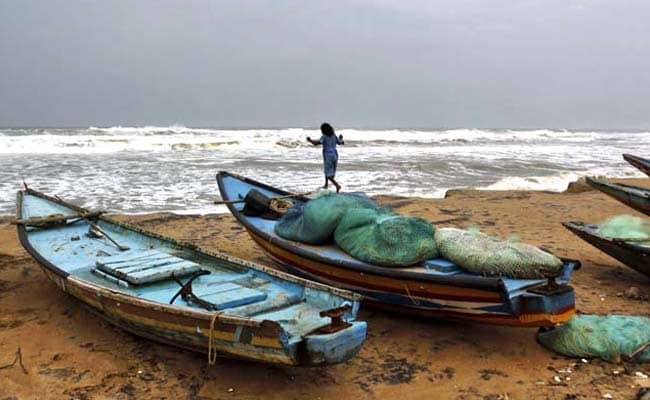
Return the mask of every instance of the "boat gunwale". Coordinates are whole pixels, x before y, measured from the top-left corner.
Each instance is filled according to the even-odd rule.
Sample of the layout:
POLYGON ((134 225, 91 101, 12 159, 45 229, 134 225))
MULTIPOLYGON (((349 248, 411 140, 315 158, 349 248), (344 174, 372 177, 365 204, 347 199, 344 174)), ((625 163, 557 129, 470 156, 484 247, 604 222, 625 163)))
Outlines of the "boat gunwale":
POLYGON ((630 164, 642 172, 649 176, 650 176, 650 160, 642 157, 637 156, 627 153, 623 153, 623 158, 630 164))
MULTIPOLYGON (((371 265, 352 265, 344 261, 327 259, 309 250, 304 249, 297 245, 276 241, 272 236, 250 223, 232 203, 226 203, 227 207, 236 219, 248 230, 252 231, 261 238, 301 257, 343 269, 357 271, 361 273, 370 273, 395 279, 419 281, 477 289, 497 290, 503 293, 507 291, 505 283, 500 277, 470 276, 465 277, 429 275, 417 272, 405 271, 395 268, 389 268, 371 265)), ((216 177, 222 199, 226 201, 231 200, 225 190, 224 177, 231 177, 256 186, 284 195, 291 193, 240 175, 224 171, 219 171, 216 177)), ((580 263, 576 260, 562 259, 564 263, 573 263, 576 270, 580 267, 580 263)))
MULTIPOLYGON (((123 302, 128 302, 136 306, 169 314, 186 316, 209 321, 215 313, 205 310, 194 309, 148 300, 129 293, 109 288, 77 277, 59 268, 38 252, 31 244, 28 239, 28 232, 25 224, 17 224, 17 229, 20 242, 29 254, 40 264, 69 283, 86 289, 111 299, 118 299, 123 302)), ((168 242, 172 245, 198 253, 208 257, 217 258, 252 269, 307 287, 325 291, 351 301, 360 301, 361 295, 345 290, 332 287, 316 282, 307 280, 251 262, 201 248, 195 245, 144 230, 130 224, 117 221, 105 216, 96 217, 104 221, 152 238, 168 242)), ((285 330, 277 321, 269 320, 262 320, 230 314, 225 310, 216 317, 217 322, 234 324, 252 327, 262 327, 271 324, 275 325, 280 333, 285 330)), ((81 213, 88 211, 84 208, 68 203, 58 198, 52 197, 29 188, 17 192, 17 219, 22 219, 22 197, 24 193, 36 196, 70 208, 81 213)))
POLYGON ((608 243, 613 246, 616 246, 621 248, 640 252, 644 254, 650 254, 650 247, 642 246, 631 242, 627 242, 623 240, 614 240, 614 238, 610 238, 605 236, 600 235, 594 232, 590 232, 586 227, 591 225, 592 226, 599 226, 596 224, 591 224, 580 221, 568 221, 561 224, 571 231, 579 231, 591 237, 593 237, 608 243))
POLYGON ((610 193, 604 191, 603 189, 606 188, 610 189, 618 193, 624 194, 630 197, 635 197, 641 199, 650 200, 650 189, 645 188, 623 183, 609 182, 590 177, 586 177, 587 183, 594 188, 612 197, 619 198, 610 193), (630 189, 642 193, 633 193, 625 189, 630 189))

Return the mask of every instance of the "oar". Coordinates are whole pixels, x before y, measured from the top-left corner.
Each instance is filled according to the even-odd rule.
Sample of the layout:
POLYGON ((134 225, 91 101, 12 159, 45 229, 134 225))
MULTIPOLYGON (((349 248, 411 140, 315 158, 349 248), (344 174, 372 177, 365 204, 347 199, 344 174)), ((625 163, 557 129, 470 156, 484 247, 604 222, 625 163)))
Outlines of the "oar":
POLYGON ((86 218, 82 216, 80 217, 83 219, 88 223, 91 227, 99 232, 112 242, 120 251, 125 251, 130 249, 130 247, 122 245, 118 243, 112 238, 100 227, 86 218))
MULTIPOLYGON (((270 200, 276 200, 297 197, 302 197, 310 195, 315 193, 319 191, 320 190, 316 190, 312 191, 303 193, 296 193, 280 196, 270 198, 270 200)), ((229 204, 234 204, 241 203, 245 202, 245 199, 241 199, 239 200, 230 200, 214 201, 213 205, 214 204, 216 205, 229 204)))

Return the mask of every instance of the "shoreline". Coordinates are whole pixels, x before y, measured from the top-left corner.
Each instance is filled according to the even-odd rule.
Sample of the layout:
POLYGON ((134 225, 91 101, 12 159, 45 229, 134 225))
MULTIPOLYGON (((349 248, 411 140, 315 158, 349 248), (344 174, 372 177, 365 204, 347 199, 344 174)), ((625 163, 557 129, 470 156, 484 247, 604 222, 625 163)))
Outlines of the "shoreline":
MULTIPOLYGON (((49 281, 20 245, 10 216, 0 219, 0 365, 11 364, 19 347, 28 375, 17 366, 0 370, 0 399, 19 398, 134 399, 138 398, 239 399, 339 399, 353 397, 361 399, 395 398, 428 399, 434 398, 466 400, 573 398, 601 398, 608 393, 615 399, 633 398, 641 387, 650 387, 650 378, 642 379, 635 372, 650 374, 650 365, 623 366, 592 359, 585 363, 549 352, 535 341, 535 329, 500 327, 427 320, 383 312, 362 305, 359 319, 369 322, 368 339, 358 356, 343 364, 322 368, 288 368, 220 358, 215 366, 208 367, 206 355, 184 351, 130 335, 97 317, 49 281)), ((546 247, 558 255, 580 259, 584 265, 571 279, 580 313, 650 315, 650 280, 617 262, 568 232, 559 222, 578 219, 595 222, 620 214, 642 215, 589 187, 575 186, 566 192, 457 190, 442 199, 389 196, 374 196, 378 201, 402 214, 423 217, 440 226, 476 226, 486 233, 506 236, 516 234, 522 241, 546 247), (643 296, 637 299, 625 295, 634 286, 643 296)), ((230 214, 186 215, 167 213, 149 213, 134 215, 113 214, 115 218, 136 224, 146 229, 271 266, 271 261, 230 214)), ((633 179, 631 183, 650 188, 650 179, 633 179)))
MULTIPOLYGON (((466 194, 473 192, 504 193, 516 192, 527 193, 543 193, 564 195, 592 191, 598 191, 587 184, 584 176, 575 181, 569 182, 567 188, 561 191, 547 190, 505 189, 490 189, 471 187, 455 188, 445 189, 445 194, 441 197, 405 196, 390 194, 375 194, 370 197, 377 199, 409 199, 422 201, 443 200, 454 196, 466 194)), ((123 212, 119 211, 107 213, 108 215, 117 216, 144 216, 156 214, 169 214, 181 216, 205 216, 230 214, 225 205, 216 205, 215 207, 222 208, 223 211, 210 211, 202 212, 196 209, 172 210, 156 210, 133 212, 123 212)), ((643 177, 597 177, 603 178, 611 182, 628 184, 646 188, 650 188, 650 179, 643 177)), ((16 217, 13 213, 0 214, 0 222, 16 217)))

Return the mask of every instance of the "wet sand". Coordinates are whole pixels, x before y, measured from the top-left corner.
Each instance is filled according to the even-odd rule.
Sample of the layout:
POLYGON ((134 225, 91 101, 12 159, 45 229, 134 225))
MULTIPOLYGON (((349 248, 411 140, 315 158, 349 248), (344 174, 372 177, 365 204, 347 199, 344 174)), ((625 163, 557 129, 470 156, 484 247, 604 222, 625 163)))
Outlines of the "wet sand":
MULTIPOLYGON (((633 399, 642 386, 650 386, 650 379, 639 378, 634 372, 650 373, 650 365, 618 365, 592 359, 585 363, 548 352, 535 341, 535 329, 498 327, 425 320, 362 308, 359 318, 369 322, 368 340, 358 356, 343 364, 324 368, 299 369, 220 358, 215 366, 208 366, 206 355, 184 351, 133 336, 103 321, 47 280, 34 260, 19 245, 14 226, 6 218, 0 220, 0 400, 13 399, 386 399, 597 399, 609 394, 615 399, 633 399), (25 372, 19 364, 4 368, 14 360, 17 349, 21 352, 25 372)), ((479 226, 483 232, 505 236, 516 234, 521 240, 548 248, 560 256, 580 259, 584 263, 572 281, 577 297, 577 308, 583 313, 616 313, 650 315, 650 280, 614 260, 572 235, 560 223, 571 219, 597 222, 618 214, 641 215, 598 192, 578 185, 566 193, 461 190, 449 193, 446 199, 398 198, 379 195, 378 200, 404 214, 425 217, 440 226, 479 226), (640 298, 627 297, 626 293, 632 286, 639 289, 640 298)), ((168 213, 118 217, 148 229, 265 264, 271 262, 230 215, 181 216, 168 213)), ((650 188, 650 178, 625 181, 650 188)))

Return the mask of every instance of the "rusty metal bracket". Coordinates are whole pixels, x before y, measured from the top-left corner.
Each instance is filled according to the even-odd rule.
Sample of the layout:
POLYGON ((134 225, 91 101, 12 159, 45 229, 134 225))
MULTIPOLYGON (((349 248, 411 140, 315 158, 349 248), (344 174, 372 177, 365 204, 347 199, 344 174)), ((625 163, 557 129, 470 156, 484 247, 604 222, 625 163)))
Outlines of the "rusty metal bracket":
POLYGON ((548 277, 545 285, 533 288, 529 290, 529 292, 546 296, 555 295, 572 291, 571 287, 567 285, 561 285, 557 283, 554 277, 548 277))
POLYGON ((333 333, 344 329, 353 325, 343 320, 344 314, 353 308, 349 305, 344 305, 344 306, 323 311, 322 310, 319 314, 320 317, 327 317, 331 318, 330 324, 317 330, 320 333, 333 333))

